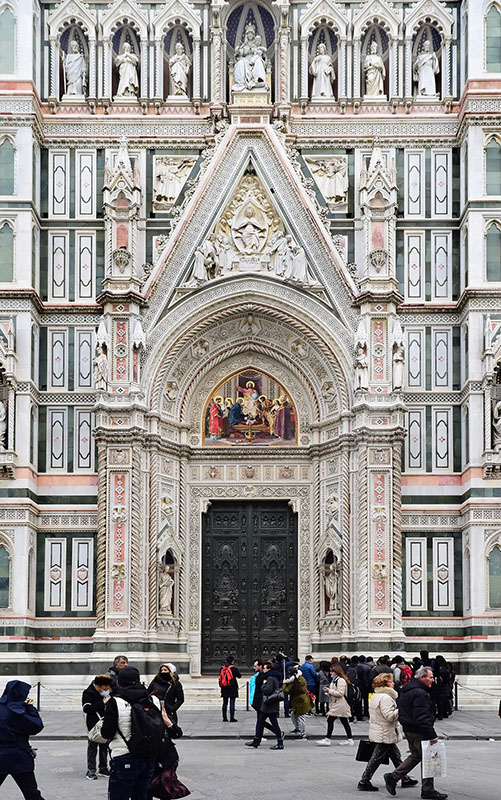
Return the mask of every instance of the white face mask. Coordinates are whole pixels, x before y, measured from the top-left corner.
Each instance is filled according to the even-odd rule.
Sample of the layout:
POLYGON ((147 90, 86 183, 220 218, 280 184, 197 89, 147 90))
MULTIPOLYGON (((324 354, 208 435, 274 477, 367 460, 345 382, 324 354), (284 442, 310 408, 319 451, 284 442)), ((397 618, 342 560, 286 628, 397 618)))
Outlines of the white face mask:
POLYGON ((100 691, 100 695, 103 697, 108 697, 110 694, 110 690, 102 690, 104 691, 100 691))

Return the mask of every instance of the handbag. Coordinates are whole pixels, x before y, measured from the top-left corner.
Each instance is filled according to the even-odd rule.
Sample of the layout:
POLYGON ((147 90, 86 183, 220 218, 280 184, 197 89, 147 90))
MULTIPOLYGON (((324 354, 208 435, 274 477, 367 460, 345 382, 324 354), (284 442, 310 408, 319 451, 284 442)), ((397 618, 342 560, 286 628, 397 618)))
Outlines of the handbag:
POLYGON ((109 741, 103 737, 101 732, 104 719, 104 717, 100 717, 98 721, 88 732, 88 740, 98 744, 103 744, 109 741))
POLYGON ((285 697, 284 693, 282 688, 278 688, 269 695, 264 698, 265 705, 271 704, 276 701, 280 702, 284 701, 285 697))
MULTIPOLYGON (((377 743, 369 740, 363 740, 363 739, 359 741, 359 745, 357 750, 356 757, 355 757, 357 761, 366 762, 370 761, 377 743)), ((384 764, 389 764, 389 757, 385 754, 382 761, 379 763, 384 764)))

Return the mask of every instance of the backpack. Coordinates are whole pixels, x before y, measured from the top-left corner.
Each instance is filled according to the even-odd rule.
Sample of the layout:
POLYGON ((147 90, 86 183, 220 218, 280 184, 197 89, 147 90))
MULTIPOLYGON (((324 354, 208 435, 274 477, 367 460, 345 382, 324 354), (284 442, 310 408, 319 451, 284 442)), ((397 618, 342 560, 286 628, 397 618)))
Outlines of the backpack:
POLYGON ((234 676, 232 670, 230 666, 222 666, 221 668, 219 682, 220 687, 229 687, 232 680, 234 676))
POLYGON ((132 756, 142 759, 148 759, 161 756, 165 741, 165 726, 160 709, 149 698, 143 702, 138 702, 130 705, 131 713, 131 729, 132 733, 130 739, 126 740, 118 727, 118 732, 126 744, 132 756))
POLYGON ((349 682, 347 689, 347 700, 349 705, 351 706, 361 700, 361 695, 360 688, 355 684, 349 682))
POLYGON ((404 664, 406 665, 402 668, 403 673, 402 684, 405 684, 404 685, 409 682, 412 678, 413 677, 413 673, 411 668, 408 664, 404 664))

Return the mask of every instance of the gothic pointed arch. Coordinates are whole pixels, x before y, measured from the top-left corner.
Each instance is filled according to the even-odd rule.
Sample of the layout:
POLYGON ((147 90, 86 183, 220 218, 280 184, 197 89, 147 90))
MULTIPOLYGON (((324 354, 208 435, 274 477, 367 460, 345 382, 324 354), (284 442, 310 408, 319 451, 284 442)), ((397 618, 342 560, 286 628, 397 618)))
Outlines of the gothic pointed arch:
POLYGON ((48 18, 49 36, 60 37, 67 29, 77 25, 89 39, 96 40, 97 22, 95 12, 90 9, 88 5, 78 0, 64 0, 56 6, 48 18))
POLYGON ((393 3, 383 0, 367 0, 358 10, 354 16, 353 21, 353 39, 360 39, 369 29, 373 25, 377 25, 383 29, 387 35, 393 38, 398 38, 400 29, 400 20, 394 8, 393 3))
POLYGON ((101 28, 103 37, 107 38, 111 37, 117 32, 119 28, 125 25, 129 26, 134 30, 141 40, 146 40, 148 37, 148 32, 149 24, 148 19, 144 12, 135 0, 121 0, 117 3, 111 4, 101 20, 101 28))
POLYGON ((418 32, 421 27, 425 25, 434 27, 439 33, 441 37, 451 37, 454 23, 454 19, 450 11, 446 8, 445 4, 436 0, 421 0, 411 7, 405 18, 405 24, 406 28, 405 33, 406 38, 413 38, 418 32))
POLYGON ((339 36, 346 37, 348 28, 348 20, 343 10, 337 3, 332 0, 316 0, 316 2, 311 3, 301 12, 299 20, 302 34, 312 35, 319 26, 326 26, 333 29, 339 36))
POLYGON ((200 39, 201 29, 201 21, 200 12, 190 3, 185 0, 169 0, 157 14, 154 19, 153 25, 155 37, 160 37, 164 35, 171 29, 180 25, 186 28, 190 35, 196 39, 200 39))

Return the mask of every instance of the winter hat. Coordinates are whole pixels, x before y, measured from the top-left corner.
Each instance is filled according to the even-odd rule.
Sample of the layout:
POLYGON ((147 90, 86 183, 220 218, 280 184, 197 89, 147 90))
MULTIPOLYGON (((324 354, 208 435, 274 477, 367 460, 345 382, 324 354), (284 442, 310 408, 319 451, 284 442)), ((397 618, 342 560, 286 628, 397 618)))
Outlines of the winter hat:
POLYGON ((140 676, 139 672, 137 668, 128 666, 119 671, 117 678, 118 684, 123 687, 131 686, 140 682, 140 676))
POLYGON ((177 670, 175 665, 172 663, 168 662, 161 665, 161 666, 165 666, 169 669, 172 674, 175 674, 177 670))

